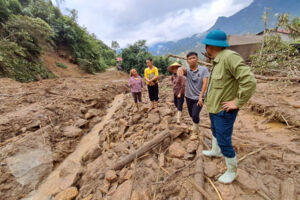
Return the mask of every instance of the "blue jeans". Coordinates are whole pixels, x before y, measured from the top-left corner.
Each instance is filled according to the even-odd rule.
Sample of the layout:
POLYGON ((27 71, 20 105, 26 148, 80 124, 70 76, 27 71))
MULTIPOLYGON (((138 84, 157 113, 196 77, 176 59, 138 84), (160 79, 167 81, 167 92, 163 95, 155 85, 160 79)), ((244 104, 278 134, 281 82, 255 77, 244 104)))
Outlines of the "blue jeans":
POLYGON ((231 139, 233 131, 233 126, 237 116, 239 110, 232 110, 228 112, 222 111, 216 114, 209 113, 210 118, 211 122, 211 128, 213 136, 217 139, 218 145, 220 146, 222 154, 226 157, 231 158, 235 157, 235 153, 234 149, 232 145, 232 139, 231 139))
POLYGON ((202 109, 202 107, 197 105, 198 101, 199 100, 194 100, 186 97, 186 101, 188 109, 189 114, 192 119, 194 123, 198 124, 200 120, 200 117, 199 116, 202 109))

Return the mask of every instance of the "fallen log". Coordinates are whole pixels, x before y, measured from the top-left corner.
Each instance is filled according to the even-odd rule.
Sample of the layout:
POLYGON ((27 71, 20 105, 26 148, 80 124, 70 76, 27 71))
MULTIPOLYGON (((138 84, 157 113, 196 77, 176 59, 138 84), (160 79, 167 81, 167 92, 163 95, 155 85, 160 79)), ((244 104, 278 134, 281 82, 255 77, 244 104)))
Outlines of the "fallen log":
MULTIPOLYGON (((196 172, 194 176, 195 183, 201 187, 202 188, 204 188, 204 179, 203 160, 201 156, 202 155, 203 147, 201 143, 200 141, 200 143, 197 150, 197 156, 198 158, 196 162, 195 169, 196 172)), ((195 190, 194 190, 192 199, 195 200, 203 200, 203 194, 198 191, 200 190, 197 189, 195 190)))
POLYGON ((135 159, 140 157, 141 156, 145 153, 152 149, 169 137, 175 138, 179 136, 182 132, 179 134, 177 134, 175 135, 168 131, 163 131, 162 133, 156 136, 150 141, 136 150, 132 153, 126 156, 126 157, 119 161, 112 167, 110 169, 114 170, 118 170, 121 169, 127 164, 131 162, 135 159))
POLYGON ((271 81, 289 81, 296 82, 300 82, 300 77, 291 78, 289 77, 268 77, 260 75, 255 75, 255 78, 260 80, 271 81))
POLYGON ((193 180, 191 179, 189 179, 189 181, 199 193, 200 193, 208 200, 212 200, 213 198, 200 186, 193 180))
MULTIPOLYGON (((201 65, 207 66, 208 67, 212 67, 212 64, 210 63, 208 63, 204 61, 198 59, 198 63, 201 65)), ((168 53, 168 57, 171 57, 180 59, 187 60, 187 58, 180 56, 169 54, 168 53)))

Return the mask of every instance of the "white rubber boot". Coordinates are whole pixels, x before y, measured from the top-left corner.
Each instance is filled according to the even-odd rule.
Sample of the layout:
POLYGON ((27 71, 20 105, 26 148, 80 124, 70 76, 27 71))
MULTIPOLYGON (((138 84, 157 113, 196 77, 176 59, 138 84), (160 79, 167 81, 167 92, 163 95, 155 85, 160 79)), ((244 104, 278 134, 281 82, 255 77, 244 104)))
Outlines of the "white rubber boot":
POLYGON ((210 150, 205 150, 201 152, 206 156, 211 157, 221 157, 223 156, 221 152, 221 150, 217 142, 217 140, 213 135, 212 138, 212 149, 210 150))
POLYGON ((237 161, 236 156, 233 158, 229 158, 225 157, 225 160, 227 168, 226 172, 220 177, 219 178, 218 180, 220 183, 227 184, 231 183, 235 180, 237 171, 237 161))
POLYGON ((193 124, 192 131, 192 135, 190 136, 190 140, 194 140, 198 139, 198 136, 199 128, 198 124, 194 123, 193 124))
POLYGON ((180 119, 181 119, 182 112, 180 111, 178 111, 177 114, 176 119, 177 117, 177 124, 180 124, 181 123, 180 119))

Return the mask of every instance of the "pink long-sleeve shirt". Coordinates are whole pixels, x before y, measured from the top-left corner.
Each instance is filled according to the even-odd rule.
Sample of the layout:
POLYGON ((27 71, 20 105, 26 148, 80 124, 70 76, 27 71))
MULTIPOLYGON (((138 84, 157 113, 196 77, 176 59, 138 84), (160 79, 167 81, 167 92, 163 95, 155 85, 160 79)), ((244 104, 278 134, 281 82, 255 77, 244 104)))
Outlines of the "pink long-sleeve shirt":
POLYGON ((143 84, 142 78, 139 75, 137 78, 133 76, 131 77, 130 78, 128 83, 131 88, 131 92, 135 93, 142 92, 143 84))

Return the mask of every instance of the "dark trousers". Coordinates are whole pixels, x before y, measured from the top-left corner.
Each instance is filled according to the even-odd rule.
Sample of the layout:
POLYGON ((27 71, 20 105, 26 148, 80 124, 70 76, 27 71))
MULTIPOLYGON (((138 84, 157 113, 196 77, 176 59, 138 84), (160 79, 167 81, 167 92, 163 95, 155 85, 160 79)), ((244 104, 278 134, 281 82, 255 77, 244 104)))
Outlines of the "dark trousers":
POLYGON ((238 110, 232 110, 228 112, 224 111, 219 112, 221 113, 213 114, 211 113, 209 114, 211 122, 211 129, 214 136, 217 140, 219 146, 220 146, 222 154, 226 157, 231 158, 235 157, 235 152, 232 143, 231 136, 232 138, 233 126, 235 121, 238 113, 238 110))
POLYGON ((159 91, 159 88, 157 82, 155 85, 151 86, 149 85, 147 86, 148 88, 149 97, 151 102, 156 101, 160 100, 159 99, 158 95, 159 91))
POLYGON ((184 99, 184 95, 180 95, 182 96, 179 98, 175 95, 174 96, 174 105, 176 106, 177 110, 182 112, 183 108, 184 99))
POLYGON ((190 99, 186 97, 186 101, 188 109, 189 114, 192 119, 194 123, 198 124, 200 120, 199 116, 202 109, 202 107, 197 105, 198 101, 199 100, 196 100, 190 99))
POLYGON ((137 103, 139 102, 137 101, 142 102, 142 92, 132 92, 132 95, 135 103, 137 103))

